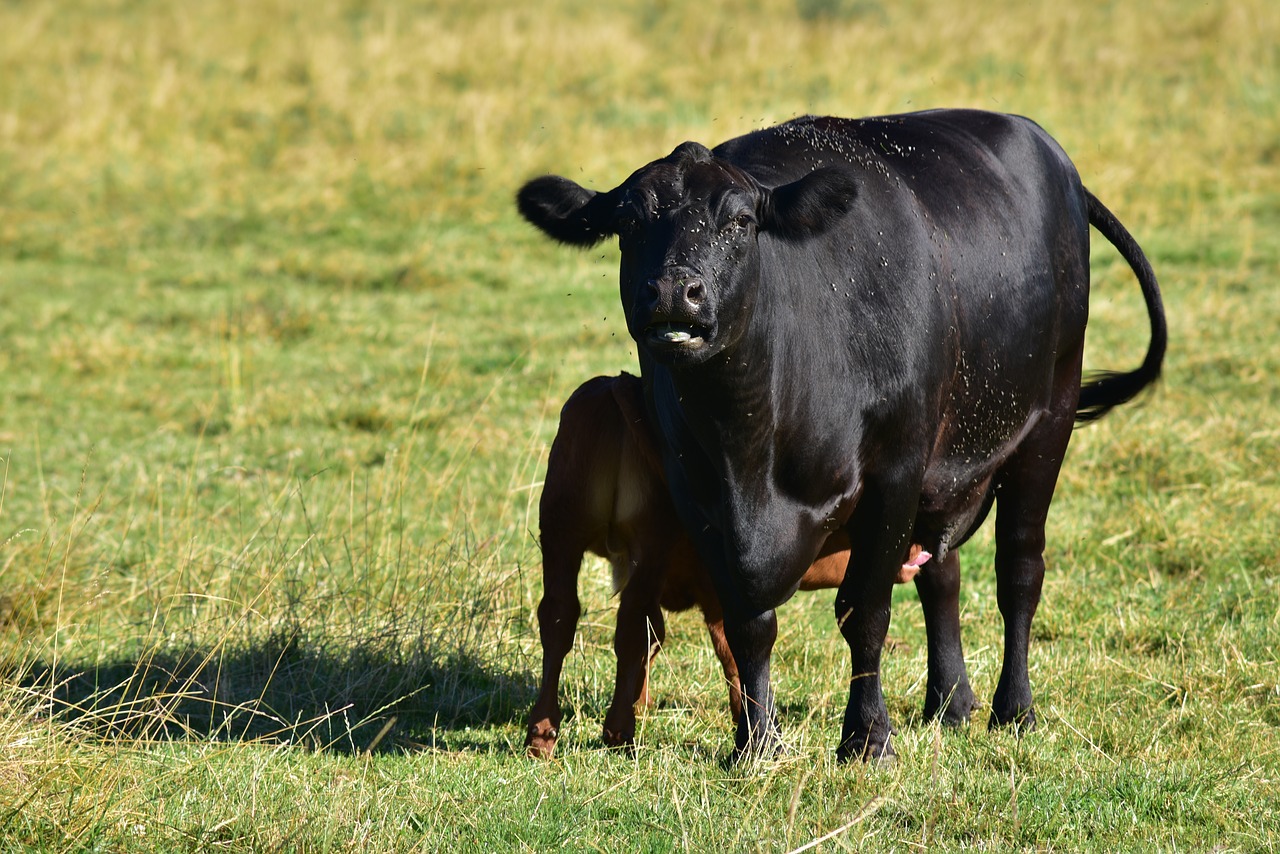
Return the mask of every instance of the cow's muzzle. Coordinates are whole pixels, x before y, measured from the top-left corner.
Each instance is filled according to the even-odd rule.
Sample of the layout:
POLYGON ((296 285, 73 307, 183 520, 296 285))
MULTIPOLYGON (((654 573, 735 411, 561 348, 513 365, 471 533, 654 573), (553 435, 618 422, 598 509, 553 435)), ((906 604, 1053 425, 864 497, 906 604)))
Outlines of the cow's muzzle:
POLYGON ((677 271, 645 282, 644 296, 649 320, 644 328, 645 343, 656 352, 670 352, 695 350, 705 345, 709 332, 708 326, 701 321, 707 305, 707 289, 702 280, 695 275, 677 271))
POLYGON ((674 316, 684 313, 694 317, 701 310, 707 298, 706 287, 699 277, 685 273, 673 273, 646 281, 646 293, 652 305, 655 314, 668 314, 674 316))

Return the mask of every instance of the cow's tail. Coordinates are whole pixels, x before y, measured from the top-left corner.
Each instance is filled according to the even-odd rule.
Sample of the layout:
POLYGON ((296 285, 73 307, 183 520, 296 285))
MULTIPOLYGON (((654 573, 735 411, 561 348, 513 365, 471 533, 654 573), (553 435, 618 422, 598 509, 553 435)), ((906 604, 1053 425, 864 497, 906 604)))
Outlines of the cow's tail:
POLYGON ((1078 424, 1099 419, 1113 408, 1130 400, 1159 378, 1167 344, 1167 327, 1158 283, 1155 274, 1141 248, 1117 218, 1086 188, 1090 224, 1112 243, 1128 263, 1138 279, 1144 298, 1151 326, 1151 339, 1143 362, 1137 369, 1127 372, 1099 372, 1090 376, 1082 386, 1076 417, 1078 424))

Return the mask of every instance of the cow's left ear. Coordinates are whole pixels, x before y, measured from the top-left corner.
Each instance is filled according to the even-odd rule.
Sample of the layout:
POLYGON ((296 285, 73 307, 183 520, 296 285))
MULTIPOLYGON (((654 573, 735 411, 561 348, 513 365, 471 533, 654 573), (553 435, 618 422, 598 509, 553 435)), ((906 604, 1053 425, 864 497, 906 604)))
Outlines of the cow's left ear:
POLYGON ((763 192, 758 213, 760 229, 790 240, 802 240, 819 235, 840 219, 851 209, 858 191, 856 178, 850 171, 837 167, 823 167, 794 182, 763 192))
POLYGON ((525 183, 517 195, 517 206, 523 217, 550 237, 563 243, 585 247, 593 245, 613 232, 611 215, 614 205, 609 194, 601 194, 583 187, 568 178, 548 174, 525 183))

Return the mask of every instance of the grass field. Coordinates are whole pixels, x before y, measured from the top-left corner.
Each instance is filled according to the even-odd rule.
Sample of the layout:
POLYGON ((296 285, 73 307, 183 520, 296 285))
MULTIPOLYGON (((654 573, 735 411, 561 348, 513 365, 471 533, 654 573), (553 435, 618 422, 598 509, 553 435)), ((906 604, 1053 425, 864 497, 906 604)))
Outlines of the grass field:
MULTIPOLYGON (((712 3, 294 2, 65 2, 0 2, 0 850, 797 850, 1240 850, 1280 848, 1280 12, 1268 0, 998 4, 807 0, 712 3), (805 594, 782 608, 774 672, 789 753, 769 767, 730 767, 732 732, 715 661, 696 615, 674 616, 633 757, 602 751, 598 736, 613 679, 608 571, 597 561, 583 571, 583 621, 564 687, 568 718, 555 761, 539 765, 522 757, 524 716, 537 688, 537 494, 560 402, 585 378, 635 366, 616 298, 616 248, 576 253, 552 246, 517 218, 511 198, 523 179, 551 170, 606 187, 688 138, 710 143, 806 112, 857 115, 967 105, 1031 115, 1062 142, 1091 188, 1143 243, 1162 281, 1172 333, 1165 380, 1155 393, 1076 434, 1051 518, 1046 586, 1031 653, 1041 730, 1021 740, 977 726, 948 732, 921 723, 925 636, 913 589, 898 589, 884 678, 900 759, 888 770, 834 763, 849 666, 827 594, 805 594)), ((1140 361, 1148 330, 1137 287, 1120 258, 1098 240, 1088 366, 1126 370, 1140 361)), ((971 680, 984 703, 998 678, 1000 639, 988 529, 966 547, 963 621, 971 680)))

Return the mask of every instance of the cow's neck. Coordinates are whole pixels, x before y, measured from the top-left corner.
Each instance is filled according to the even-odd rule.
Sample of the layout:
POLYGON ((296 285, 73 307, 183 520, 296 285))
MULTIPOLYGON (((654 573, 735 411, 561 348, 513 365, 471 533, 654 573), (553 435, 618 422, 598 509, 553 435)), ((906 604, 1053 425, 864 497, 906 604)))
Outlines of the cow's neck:
POLYGON ((775 424, 775 402, 772 397, 773 379, 767 354, 758 352, 752 357, 737 349, 695 368, 671 371, 671 381, 680 411, 703 448, 734 457, 761 460, 769 455, 775 424))
MULTIPOLYGON (((838 515, 843 522, 847 495, 852 491, 847 472, 839 473, 829 460, 821 470, 810 470, 795 455, 814 445, 803 420, 784 424, 787 400, 778 396, 778 382, 805 383, 805 376, 779 377, 777 365, 792 363, 793 353, 781 358, 778 348, 763 349, 760 341, 753 346, 728 354, 692 369, 658 372, 659 382, 654 384, 658 408, 669 419, 668 451, 675 449, 678 459, 668 461, 669 473, 686 479, 677 487, 691 495, 703 518, 729 542, 743 567, 771 567, 766 577, 793 582, 811 561, 830 529, 822 526, 838 515), (702 450, 700 456, 689 447, 689 438, 702 450)), ((686 525, 701 524, 686 517, 686 525)))
POLYGON ((700 365, 668 371, 669 397, 661 406, 672 406, 683 423, 671 426, 692 435, 719 478, 751 493, 772 483, 777 458, 780 430, 791 395, 785 386, 805 383, 804 375, 782 376, 788 365, 804 364, 804 357, 794 351, 803 345, 763 323, 754 323, 751 330, 737 345, 700 365))
MULTIPOLYGON (((773 492, 781 481, 789 484, 812 483, 815 492, 853 490, 859 431, 840 414, 848 408, 831 404, 830 394, 857 395, 866 379, 855 368, 857 357, 834 343, 851 324, 842 314, 848 302, 840 294, 803 283, 787 289, 759 286, 746 330, 728 349, 698 366, 657 370, 654 388, 656 405, 674 419, 663 428, 676 447, 684 447, 679 435, 694 439, 719 479, 747 490, 773 492), (816 388, 809 379, 815 375, 829 378, 825 388, 816 388), (817 459, 823 459, 822 468, 813 468, 817 459)), ((785 282, 789 275, 767 259, 761 270, 762 278, 785 282)), ((802 264, 816 281, 822 274, 819 264, 802 264)))

